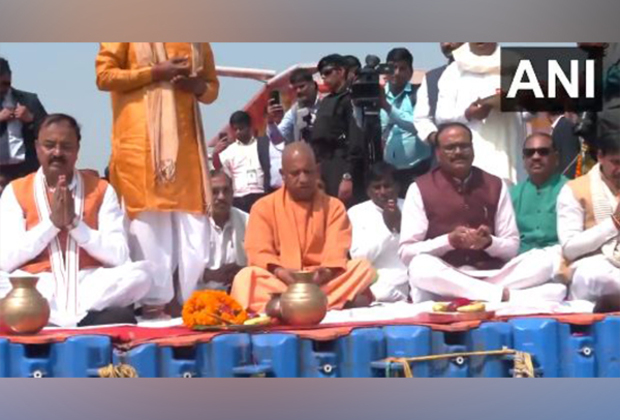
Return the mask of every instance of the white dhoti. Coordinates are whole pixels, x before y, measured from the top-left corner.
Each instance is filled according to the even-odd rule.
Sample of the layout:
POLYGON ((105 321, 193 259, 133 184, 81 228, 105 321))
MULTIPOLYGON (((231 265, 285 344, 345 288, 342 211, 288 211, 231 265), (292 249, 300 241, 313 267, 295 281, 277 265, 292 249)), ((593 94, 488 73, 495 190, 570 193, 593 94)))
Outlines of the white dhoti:
POLYGON ((574 269, 569 295, 571 300, 586 300, 591 302, 595 302, 601 297, 607 295, 620 293, 620 269, 612 264, 603 254, 592 256, 581 259, 572 264, 570 268, 574 269))
MULTIPOLYGON (((37 283, 37 289, 49 302, 51 311, 50 324, 63 327, 74 327, 86 316, 88 311, 98 311, 113 307, 124 307, 134 304, 145 296, 151 287, 151 280, 153 273, 153 267, 147 262, 135 262, 112 268, 85 269, 78 272, 77 302, 76 309, 77 315, 73 315, 59 304, 58 294, 64 293, 64 290, 57 290, 54 275, 50 272, 35 274, 40 279, 37 283)), ((11 285, 7 276, 0 276, 0 296, 4 297, 11 289, 11 285)), ((29 272, 17 270, 11 275, 32 276, 29 272)))
POLYGON ((409 276, 412 289, 417 288, 421 294, 426 299, 438 300, 460 298, 490 302, 501 302, 504 289, 510 289, 510 301, 529 301, 533 300, 562 301, 566 295, 566 288, 563 284, 551 282, 558 270, 561 255, 559 246, 535 249, 518 256, 507 263, 500 270, 476 271, 454 267, 437 257, 427 254, 420 254, 414 257, 409 266, 409 276))
POLYGON ((370 289, 376 301, 389 303, 407 300, 409 295, 409 282, 406 269, 400 268, 379 268, 377 272, 378 277, 376 282, 371 285, 370 289))
POLYGON ((178 268, 178 274, 181 297, 183 301, 187 300, 196 286, 204 271, 208 258, 208 249, 210 226, 206 215, 198 215, 180 212, 142 212, 133 220, 129 224, 128 230, 129 236, 128 241, 132 261, 150 261, 155 267, 153 286, 141 303, 149 305, 161 305, 169 303, 174 298, 173 272, 178 268))

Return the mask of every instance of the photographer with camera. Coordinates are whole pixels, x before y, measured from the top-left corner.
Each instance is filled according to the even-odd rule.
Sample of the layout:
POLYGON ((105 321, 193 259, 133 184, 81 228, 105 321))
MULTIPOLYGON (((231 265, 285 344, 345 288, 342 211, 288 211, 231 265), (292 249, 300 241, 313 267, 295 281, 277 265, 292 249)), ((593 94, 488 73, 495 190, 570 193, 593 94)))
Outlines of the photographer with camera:
POLYGON ((362 67, 361 63, 357 57, 352 55, 345 55, 344 58, 346 63, 347 77, 347 85, 350 86, 354 83, 357 78, 358 73, 362 67))
POLYGON ((318 64, 318 70, 329 92, 321 101, 313 128, 310 142, 321 168, 321 175, 327 194, 338 198, 348 206, 355 204, 364 200, 365 194, 363 183, 364 175, 363 134, 354 117, 350 91, 347 87, 347 67, 346 60, 340 54, 333 54, 322 58, 318 64))
POLYGON ((417 176, 422 175, 430 170, 432 159, 431 146, 419 139, 413 121, 417 89, 410 82, 413 72, 413 55, 405 48, 394 48, 388 54, 386 60, 393 70, 392 74, 387 76, 387 83, 380 96, 382 137, 384 146, 383 156, 385 161, 397 168, 393 178, 401 185, 401 194, 403 198, 409 186, 417 176))

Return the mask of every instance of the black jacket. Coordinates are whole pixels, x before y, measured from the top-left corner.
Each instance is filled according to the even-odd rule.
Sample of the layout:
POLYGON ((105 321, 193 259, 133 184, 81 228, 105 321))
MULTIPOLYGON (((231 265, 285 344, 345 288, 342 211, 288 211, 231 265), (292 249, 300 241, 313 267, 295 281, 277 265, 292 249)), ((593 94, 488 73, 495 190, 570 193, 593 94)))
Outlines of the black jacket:
MULTIPOLYGON (((39 167, 39 163, 36 154, 35 145, 35 141, 38 135, 38 129, 40 124, 47 115, 47 113, 36 94, 19 90, 12 88, 12 94, 15 102, 25 106, 35 118, 31 124, 22 124, 22 135, 25 147, 25 162, 21 164, 23 171, 23 175, 36 171, 39 167)), ((0 123, 0 135, 4 134, 7 128, 7 123, 0 123)))

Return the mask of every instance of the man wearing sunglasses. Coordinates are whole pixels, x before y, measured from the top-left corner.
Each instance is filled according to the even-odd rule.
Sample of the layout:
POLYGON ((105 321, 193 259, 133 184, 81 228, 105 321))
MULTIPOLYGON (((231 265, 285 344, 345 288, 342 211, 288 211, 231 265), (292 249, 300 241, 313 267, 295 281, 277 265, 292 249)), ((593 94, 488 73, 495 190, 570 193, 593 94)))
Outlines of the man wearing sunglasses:
POLYGON ((514 186, 510 192, 520 234, 520 244, 519 253, 521 254, 533 249, 540 249, 558 244, 556 208, 557 198, 562 188, 568 179, 557 172, 559 157, 551 136, 545 133, 534 133, 527 137, 524 143, 523 152, 524 164, 528 177, 525 181, 514 186))
POLYGON ((438 127, 436 153, 438 168, 420 177, 409 188, 403 208, 399 254, 408 269, 411 288, 422 293, 420 300, 440 300, 460 298, 496 303, 507 301, 518 304, 536 301, 562 301, 567 293, 563 284, 550 284, 551 264, 530 253, 517 257, 519 238, 514 212, 505 183, 499 178, 473 166, 474 154, 471 129, 462 123, 449 123, 438 127))
POLYGON ((584 176, 568 182, 559 193, 557 209, 558 219, 558 234, 564 257, 569 268, 568 275, 572 274, 572 280, 570 284, 570 298, 589 301, 595 303, 614 301, 611 309, 616 310, 620 309, 620 246, 618 241, 620 228, 620 207, 619 203, 620 183, 620 131, 607 131, 598 140, 597 164, 584 176))
POLYGON ((339 198, 348 207, 363 200, 365 196, 363 181, 364 177, 363 140, 363 134, 355 119, 349 91, 347 87, 347 62, 343 56, 336 54, 332 54, 321 59, 318 64, 318 69, 323 81, 329 92, 322 100, 317 112, 310 143, 321 167, 321 177, 328 195, 339 198))
POLYGON ((0 57, 0 184, 0 190, 11 181, 34 172, 39 168, 39 163, 36 155, 35 142, 38 126, 47 114, 36 94, 18 90, 12 87, 12 72, 8 61, 0 57))
POLYGON ((510 192, 520 234, 520 243, 519 254, 531 258, 532 265, 538 269, 540 273, 547 273, 549 280, 563 280, 564 272, 560 271, 562 260, 562 254, 558 238, 556 205, 559 193, 569 179, 558 172, 560 156, 551 135, 544 133, 533 133, 526 138, 523 148, 523 159, 528 178, 524 181, 511 188, 510 192))

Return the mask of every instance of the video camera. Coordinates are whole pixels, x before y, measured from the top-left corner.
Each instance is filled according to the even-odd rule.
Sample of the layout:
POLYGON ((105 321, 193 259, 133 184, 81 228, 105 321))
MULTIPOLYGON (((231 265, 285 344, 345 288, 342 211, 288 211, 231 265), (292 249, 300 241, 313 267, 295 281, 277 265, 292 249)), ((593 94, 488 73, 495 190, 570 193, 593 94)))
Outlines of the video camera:
POLYGON ((367 55, 365 60, 366 66, 359 70, 356 79, 351 86, 351 99, 354 105, 360 107, 364 110, 379 112, 379 100, 381 92, 380 75, 392 75, 394 71, 392 64, 381 64, 379 58, 374 55, 367 55))

